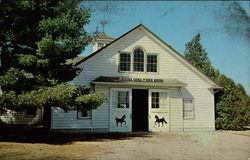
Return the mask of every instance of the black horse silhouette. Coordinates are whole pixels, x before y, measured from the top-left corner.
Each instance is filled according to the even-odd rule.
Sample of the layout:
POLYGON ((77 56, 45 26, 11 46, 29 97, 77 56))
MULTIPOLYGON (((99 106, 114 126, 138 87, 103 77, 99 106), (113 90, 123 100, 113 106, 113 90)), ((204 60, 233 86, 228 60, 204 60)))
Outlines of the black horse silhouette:
POLYGON ((156 114, 155 117, 156 121, 155 119, 155 126, 157 122, 158 123, 158 127, 160 127, 160 123, 162 123, 162 127, 163 127, 163 123, 167 124, 167 123, 164 118, 165 117, 161 118, 159 118, 156 114))
POLYGON ((125 118, 127 117, 124 115, 123 114, 122 118, 118 118, 116 117, 115 121, 116 119, 117 128, 119 123, 120 123, 121 128, 123 123, 126 124, 125 118))

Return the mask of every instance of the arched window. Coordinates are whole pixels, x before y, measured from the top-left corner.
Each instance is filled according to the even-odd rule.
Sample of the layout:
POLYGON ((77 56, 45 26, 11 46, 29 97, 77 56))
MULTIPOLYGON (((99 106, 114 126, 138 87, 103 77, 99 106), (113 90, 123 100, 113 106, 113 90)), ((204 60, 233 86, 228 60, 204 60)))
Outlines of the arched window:
POLYGON ((144 72, 144 53, 142 49, 138 48, 134 50, 134 63, 133 67, 134 71, 140 72, 144 72))

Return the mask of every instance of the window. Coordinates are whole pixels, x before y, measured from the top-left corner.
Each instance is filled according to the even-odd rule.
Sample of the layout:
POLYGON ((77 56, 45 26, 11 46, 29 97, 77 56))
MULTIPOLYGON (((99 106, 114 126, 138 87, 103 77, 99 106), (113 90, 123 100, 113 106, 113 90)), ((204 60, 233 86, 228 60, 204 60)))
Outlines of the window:
POLYGON ((159 108, 159 92, 152 92, 151 98, 152 96, 152 103, 151 101, 152 105, 152 108, 159 108))
POLYGON ((120 53, 120 62, 119 71, 130 71, 131 59, 131 54, 127 53, 120 53))
POLYGON ((147 72, 157 72, 157 55, 147 55, 147 72))
POLYGON ((129 108, 129 91, 113 91, 113 100, 112 104, 113 108, 129 108))
POLYGON ((151 106, 153 108, 166 108, 167 106, 167 92, 152 92, 151 95, 151 101, 152 99, 151 106))
POLYGON ((77 111, 77 117, 78 119, 83 118, 91 118, 92 111, 91 110, 85 111, 87 110, 81 110, 77 111))
POLYGON ((183 115, 185 119, 193 119, 194 117, 194 103, 192 99, 184 99, 183 105, 184 107, 184 115, 183 115))
POLYGON ((105 43, 98 43, 98 49, 103 48, 105 45, 105 43))
POLYGON ((144 72, 144 53, 142 49, 138 48, 134 50, 134 71, 140 72, 144 72))

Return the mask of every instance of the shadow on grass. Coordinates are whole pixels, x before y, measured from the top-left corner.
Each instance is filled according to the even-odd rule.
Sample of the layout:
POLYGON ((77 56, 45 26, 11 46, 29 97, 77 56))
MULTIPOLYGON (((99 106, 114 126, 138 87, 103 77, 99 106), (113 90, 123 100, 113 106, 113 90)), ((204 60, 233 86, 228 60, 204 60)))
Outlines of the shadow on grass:
POLYGON ((52 133, 45 129, 39 128, 6 128, 0 127, 0 142, 10 142, 31 143, 43 143, 59 145, 64 144, 69 144, 75 141, 96 141, 115 140, 128 140, 137 137, 151 137, 153 133, 145 132, 121 133, 52 133))

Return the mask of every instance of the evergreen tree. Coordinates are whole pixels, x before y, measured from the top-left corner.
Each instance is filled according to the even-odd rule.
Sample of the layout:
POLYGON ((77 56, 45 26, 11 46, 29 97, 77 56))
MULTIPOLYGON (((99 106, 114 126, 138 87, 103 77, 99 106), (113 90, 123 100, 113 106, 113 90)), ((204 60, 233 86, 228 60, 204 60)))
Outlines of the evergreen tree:
POLYGON ((100 93, 94 93, 87 91, 81 87, 69 86, 62 84, 73 79, 81 70, 72 64, 66 62, 66 60, 71 59, 79 55, 86 45, 90 42, 91 38, 83 28, 89 22, 90 14, 90 10, 82 6, 80 0, 60 0, 56 1, 46 0, 8 0, 0 2, 0 48, 1 58, 0 85, 3 91, 3 96, 0 95, 0 110, 4 110, 9 109, 19 111, 23 111, 28 110, 34 107, 43 107, 48 110, 51 106, 62 107, 65 111, 72 110, 82 110, 95 108, 105 100, 100 93))
POLYGON ((199 32, 198 34, 194 36, 194 37, 191 41, 186 44, 186 49, 184 54, 186 59, 192 64, 196 67, 201 70, 201 69, 205 67, 205 65, 211 64, 207 56, 207 54, 205 50, 202 46, 200 42, 200 36, 199 32))
POLYGON ((215 108, 216 121, 216 129, 232 129, 236 130, 243 129, 243 127, 250 124, 250 99, 248 95, 247 95, 243 86, 239 84, 235 84, 235 82, 231 79, 222 74, 212 66, 205 50, 200 42, 200 34, 196 34, 191 41, 186 44, 185 57, 187 60, 202 72, 223 88, 223 89, 218 92, 215 96, 215 103, 216 109, 215 108))
POLYGON ((29 90, 35 89, 40 86, 53 86, 53 85, 72 80, 78 73, 79 69, 72 64, 65 63, 66 60, 76 57, 90 41, 90 38, 84 30, 84 26, 89 22, 90 13, 89 9, 80 6, 80 1, 70 0, 53 1, 49 0, 38 1, 34 0, 10 0, 8 1, 0 1, 1 10, 0 11, 0 38, 1 60, 2 61, 1 70, 0 85, 4 91, 10 91, 12 90, 18 93, 29 90))

